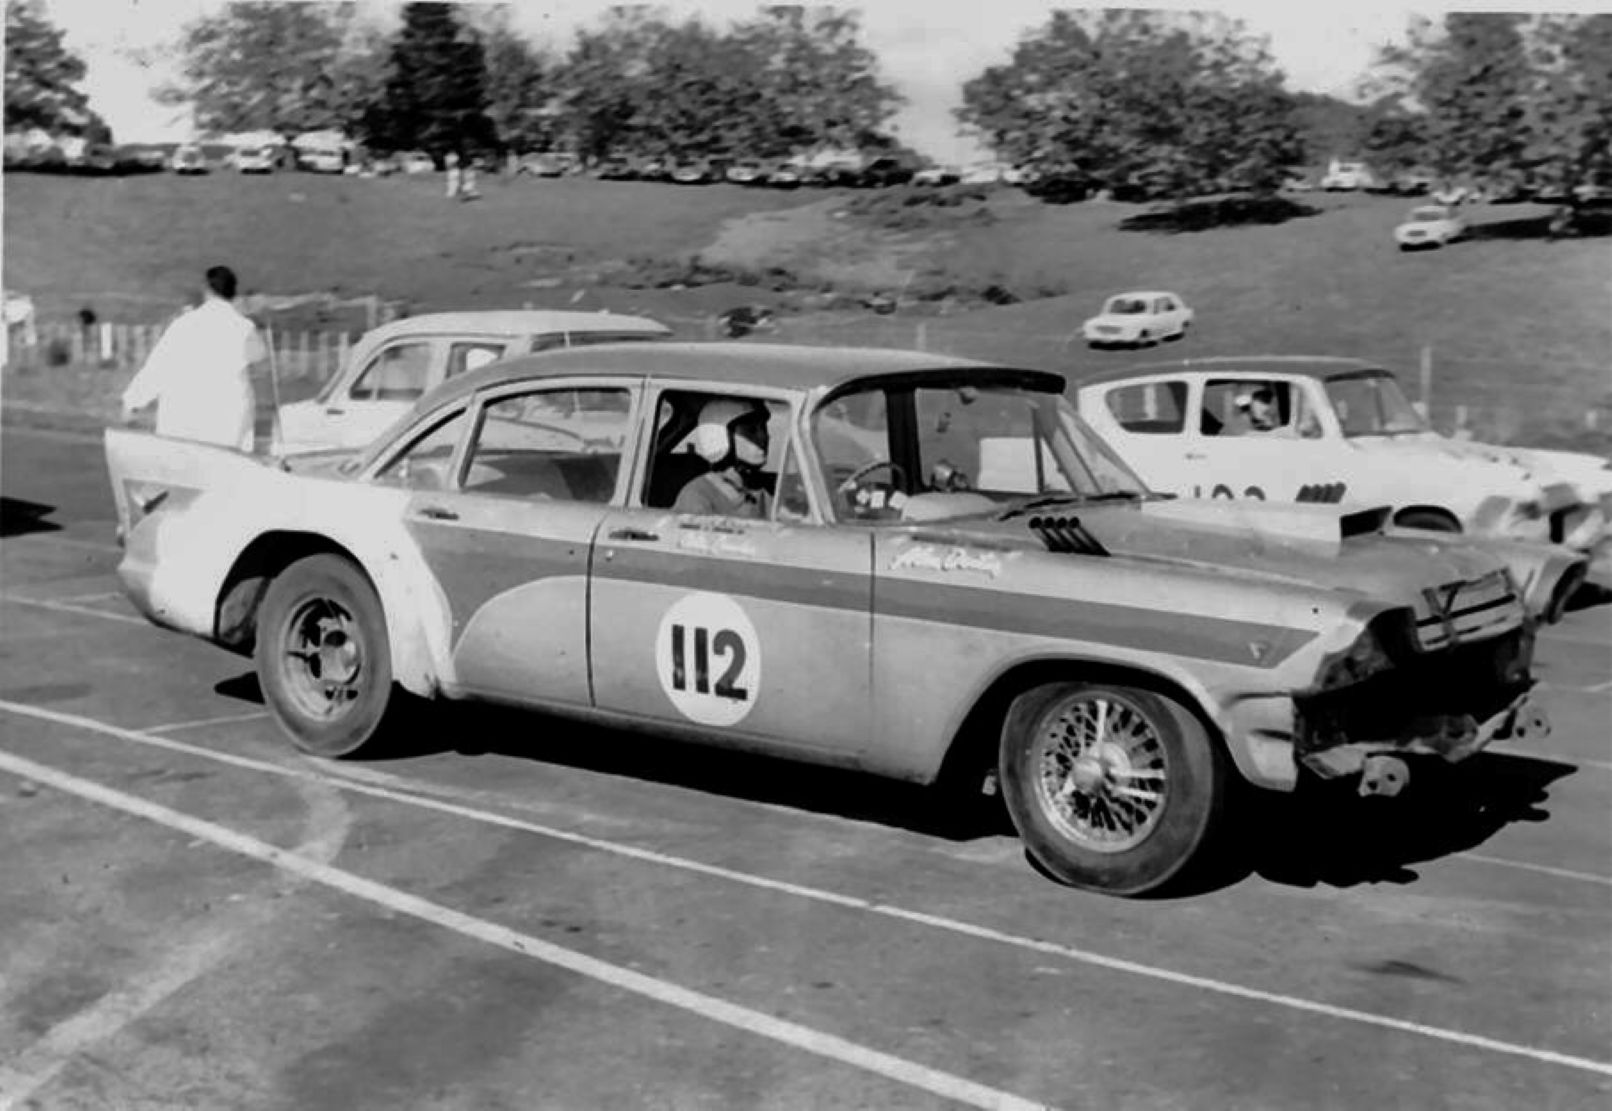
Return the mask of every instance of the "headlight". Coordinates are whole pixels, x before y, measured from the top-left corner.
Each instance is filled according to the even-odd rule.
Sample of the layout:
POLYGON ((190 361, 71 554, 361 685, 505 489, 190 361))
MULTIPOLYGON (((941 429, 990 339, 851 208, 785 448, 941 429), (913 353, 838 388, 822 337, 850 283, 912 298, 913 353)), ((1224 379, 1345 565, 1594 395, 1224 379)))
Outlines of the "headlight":
POLYGON ((1325 660, 1319 670, 1316 687, 1323 690, 1351 685, 1394 668, 1412 641, 1413 618, 1408 612, 1383 614, 1373 619, 1346 650, 1325 660))

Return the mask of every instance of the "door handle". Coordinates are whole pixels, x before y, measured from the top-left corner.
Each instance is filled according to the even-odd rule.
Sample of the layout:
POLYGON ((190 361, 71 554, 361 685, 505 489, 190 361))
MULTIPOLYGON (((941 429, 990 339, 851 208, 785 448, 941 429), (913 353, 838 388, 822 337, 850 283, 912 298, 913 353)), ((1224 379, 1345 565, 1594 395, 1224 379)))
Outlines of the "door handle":
POLYGON ((608 532, 608 540, 651 542, 660 540, 659 534, 645 530, 631 527, 624 527, 608 532))
POLYGON ((455 521, 459 519, 458 513, 445 507, 433 505, 426 505, 418 509, 417 515, 426 519, 446 521, 455 521))
POLYGON ((1185 459, 1192 460, 1203 460, 1207 458, 1206 454, 1199 452, 1187 452, 1184 456, 1185 459))
POLYGON ((338 416, 345 414, 345 409, 332 406, 334 407, 327 407, 324 411, 327 415, 338 416))

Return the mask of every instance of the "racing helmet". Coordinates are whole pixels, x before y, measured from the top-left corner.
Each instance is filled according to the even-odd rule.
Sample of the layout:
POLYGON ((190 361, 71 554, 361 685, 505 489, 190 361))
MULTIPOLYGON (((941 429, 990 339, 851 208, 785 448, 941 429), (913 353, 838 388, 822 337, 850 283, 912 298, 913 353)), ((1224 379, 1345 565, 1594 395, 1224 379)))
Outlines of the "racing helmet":
POLYGON ((720 466, 732 458, 743 464, 756 467, 764 465, 767 453, 767 411, 760 403, 730 399, 717 399, 705 403, 692 434, 692 442, 695 452, 713 466, 720 466))

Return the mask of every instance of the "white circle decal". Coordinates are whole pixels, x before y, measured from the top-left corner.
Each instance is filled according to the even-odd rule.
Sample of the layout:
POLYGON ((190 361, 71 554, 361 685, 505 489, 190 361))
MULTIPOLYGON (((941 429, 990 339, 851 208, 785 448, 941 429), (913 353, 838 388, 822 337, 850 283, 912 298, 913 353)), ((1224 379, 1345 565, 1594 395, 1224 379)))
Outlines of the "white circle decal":
POLYGON ((758 696, 761 673, 761 649, 753 624, 735 601, 724 595, 701 593, 684 596, 662 618, 656 638, 656 666, 661 687, 678 711, 691 720, 704 725, 731 726, 747 716, 758 696))

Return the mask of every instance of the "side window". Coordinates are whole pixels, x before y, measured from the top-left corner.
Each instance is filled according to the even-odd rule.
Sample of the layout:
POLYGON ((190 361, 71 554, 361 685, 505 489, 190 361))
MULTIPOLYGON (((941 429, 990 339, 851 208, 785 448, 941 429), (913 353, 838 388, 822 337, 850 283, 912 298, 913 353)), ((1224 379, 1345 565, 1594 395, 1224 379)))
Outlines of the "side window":
POLYGON ((788 451, 779 475, 774 519, 781 521, 802 521, 810 518, 810 504, 800 462, 799 444, 792 444, 788 451))
POLYGON ((443 490, 449 487, 451 480, 450 469, 455 450, 462 436, 466 422, 465 411, 461 409, 420 433, 374 477, 377 482, 419 490, 443 490))
POLYGON ((1142 383, 1110 389, 1105 396, 1105 402, 1110 412, 1125 431, 1138 434, 1179 434, 1184 431, 1188 386, 1184 380, 1142 383))
POLYGON ((655 435, 642 504, 654 508, 676 508, 689 490, 693 501, 709 501, 712 514, 751 517, 768 517, 788 444, 790 409, 784 402, 725 395, 668 390, 660 395, 655 420, 655 435), (748 441, 765 449, 765 458, 758 467, 731 464, 735 430, 749 425, 756 426, 748 441), (699 430, 713 412, 739 420, 707 425, 708 436, 699 430), (755 416, 756 405, 766 409, 765 432, 755 416), (747 410, 751 419, 742 419, 747 410))
POLYGON ((503 356, 505 349, 504 343, 479 341, 454 342, 449 348, 446 367, 446 377, 451 378, 497 360, 503 356))
POLYGON ((1293 436, 1292 423, 1294 398, 1288 382, 1257 379, 1209 380, 1205 385, 1203 397, 1202 428, 1204 435, 1239 436, 1278 432, 1293 436))
POLYGON ((349 397, 355 400, 406 401, 416 400, 425 392, 431 360, 431 344, 427 342, 405 342, 391 345, 381 350, 364 369, 349 391, 349 397))
POLYGON ((487 404, 470 452, 463 487, 464 491, 607 505, 614 496, 624 447, 630 430, 631 395, 626 389, 550 389, 514 395, 487 404))

